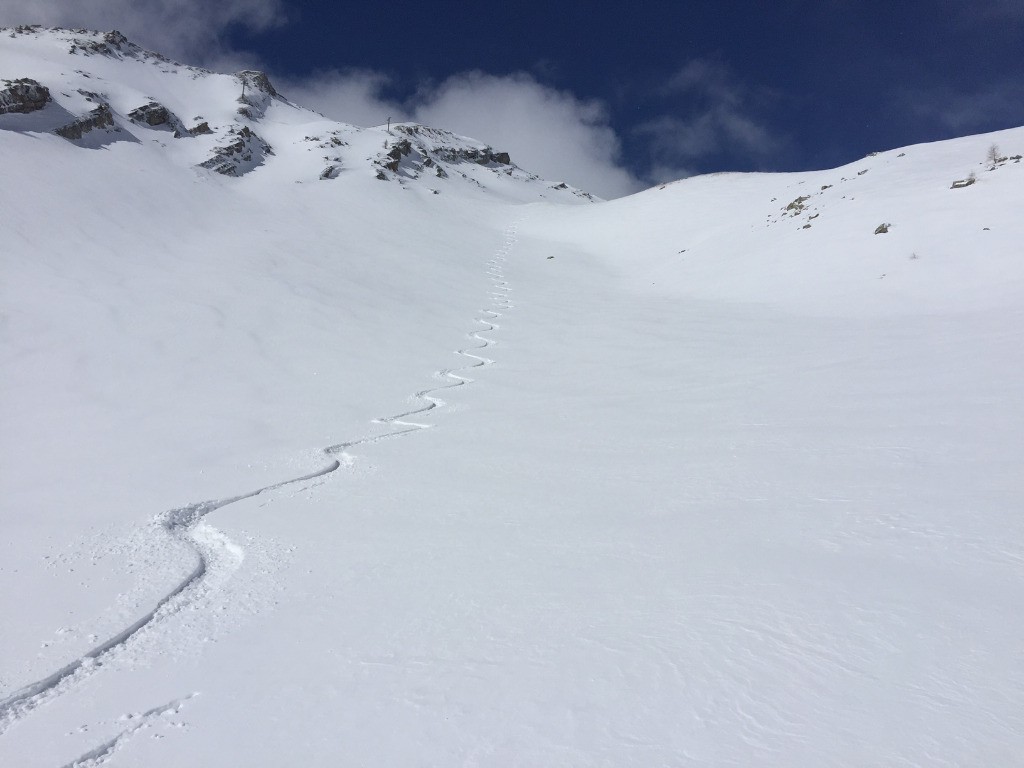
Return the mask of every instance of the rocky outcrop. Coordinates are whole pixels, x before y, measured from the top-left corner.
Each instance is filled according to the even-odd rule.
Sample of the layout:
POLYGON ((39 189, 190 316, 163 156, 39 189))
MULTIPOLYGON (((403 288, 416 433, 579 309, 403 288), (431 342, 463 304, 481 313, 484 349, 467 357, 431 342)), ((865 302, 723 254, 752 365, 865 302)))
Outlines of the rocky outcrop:
POLYGON ((433 169, 438 178, 448 178, 448 174, 441 165, 437 164, 432 158, 428 157, 423 162, 424 167, 433 169))
POLYGON ((413 138, 436 159, 449 163, 469 162, 480 165, 501 165, 508 166, 513 164, 508 152, 497 152, 488 146, 472 146, 460 145, 454 134, 420 125, 399 124, 393 130, 413 138))
POLYGON ((136 123, 149 125, 153 127, 167 124, 171 118, 171 114, 169 110, 156 102, 150 102, 127 113, 129 118, 136 123))
POLYGON ((85 29, 67 30, 75 36, 69 39, 69 53, 88 56, 99 55, 111 58, 145 60, 150 62, 178 66, 182 66, 162 55, 145 49, 132 42, 123 34, 116 30, 101 33, 85 29))
POLYGON ((393 172, 398 172, 402 157, 408 157, 412 151, 412 146, 410 141, 406 139, 395 143, 385 156, 390 159, 382 163, 383 167, 393 172))
POLYGON ((229 135, 236 137, 228 144, 217 148, 211 157, 198 166, 228 176, 239 177, 261 165, 267 155, 274 155, 271 146, 246 126, 230 131, 229 135))
POLYGON ((173 132, 174 138, 180 138, 191 134, 178 117, 164 106, 155 101, 150 102, 130 111, 127 116, 132 122, 151 127, 165 127, 173 132))
POLYGON ((25 114, 40 110, 51 100, 49 90, 38 82, 27 77, 13 80, 0 80, 0 114, 17 113, 25 114))
POLYGON ((279 97, 280 95, 273 86, 265 72, 254 70, 244 70, 237 73, 235 76, 240 79, 247 89, 263 93, 271 97, 279 97))
POLYGON ((73 54, 116 56, 127 53, 132 56, 137 55, 134 47, 123 34, 116 30, 100 34, 89 30, 81 29, 79 30, 71 30, 81 36, 73 38, 70 42, 69 52, 73 54))
POLYGON ((257 70, 244 70, 235 74, 241 85, 242 93, 237 100, 242 106, 238 108, 237 113, 251 120, 257 120, 264 116, 267 108, 272 100, 281 98, 265 73, 257 70))
POLYGON ((404 180, 419 178, 424 172, 440 178, 449 178, 452 172, 465 177, 465 173, 458 170, 458 165, 469 163, 487 168, 495 172, 506 173, 518 172, 507 152, 496 152, 490 147, 445 131, 416 124, 400 124, 393 126, 393 134, 401 136, 385 146, 386 151, 374 160, 378 170, 376 178, 383 180, 397 179, 404 180))
POLYGON ((75 141, 81 139, 83 135, 93 130, 112 127, 114 124, 112 112, 108 104, 102 103, 87 114, 64 126, 53 130, 56 134, 70 141, 75 141))
POLYGON ((490 164, 505 165, 510 165, 511 161, 507 152, 496 153, 489 147, 478 149, 453 147, 455 148, 441 148, 434 153, 441 159, 451 163, 469 162, 485 166, 490 164))

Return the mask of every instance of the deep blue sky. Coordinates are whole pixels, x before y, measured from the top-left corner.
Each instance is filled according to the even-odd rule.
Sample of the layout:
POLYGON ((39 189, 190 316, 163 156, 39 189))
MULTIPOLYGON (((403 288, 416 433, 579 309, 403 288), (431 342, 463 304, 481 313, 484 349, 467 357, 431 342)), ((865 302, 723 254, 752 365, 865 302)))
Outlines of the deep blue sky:
POLYGON ((835 165, 881 149, 1024 124, 1024 0, 968 2, 799 1, 766 3, 732 0, 614 4, 564 0, 558 4, 523 2, 514 6, 393 1, 385 3, 309 2, 285 5, 286 23, 258 34, 232 29, 232 43, 239 49, 255 51, 275 72, 301 76, 316 70, 358 67, 384 71, 393 77, 389 96, 407 98, 424 79, 437 81, 470 69, 498 75, 524 70, 546 85, 607 104, 610 124, 622 140, 625 164, 640 177, 659 159, 700 171, 744 169, 795 170, 835 165), (729 145, 677 152, 638 127, 664 117, 694 120, 722 99, 779 141, 766 151, 729 145), (708 93, 698 82, 674 91, 665 88, 674 75, 696 59, 709 65, 720 86, 708 93))

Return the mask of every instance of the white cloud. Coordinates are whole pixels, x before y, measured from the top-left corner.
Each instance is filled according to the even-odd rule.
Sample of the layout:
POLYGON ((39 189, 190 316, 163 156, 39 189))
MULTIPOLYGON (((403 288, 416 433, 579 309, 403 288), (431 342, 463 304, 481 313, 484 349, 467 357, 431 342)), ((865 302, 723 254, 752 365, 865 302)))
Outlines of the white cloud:
POLYGON ((698 173, 690 167, 684 165, 670 164, 660 164, 656 163, 650 167, 645 176, 648 182, 652 185, 658 185, 687 178, 698 173))
POLYGON ((321 73, 306 81, 281 81, 282 90, 294 101, 322 112, 330 118, 363 125, 381 124, 390 116, 397 120, 411 120, 470 136, 509 153, 518 165, 553 181, 563 181, 604 197, 616 197, 641 189, 639 181, 622 166, 620 141, 609 124, 607 112, 601 102, 581 100, 569 93, 544 86, 527 74, 496 76, 474 71, 456 75, 435 86, 424 86, 403 104, 381 95, 389 83, 388 77, 373 71, 353 70, 321 73))
POLYGON ((439 126, 480 139, 508 152, 519 165, 555 181, 564 181, 604 197, 614 197, 637 191, 641 185, 621 164, 621 145, 618 137, 609 124, 606 110, 600 102, 580 100, 571 94, 544 86, 528 75, 518 74, 501 77, 472 72, 450 78, 439 87, 419 94, 414 112, 417 121, 439 126))
POLYGON ((361 126, 383 125, 390 116, 395 122, 414 120, 412 114, 403 106, 382 96, 383 91, 390 83, 390 79, 382 73, 363 69, 350 69, 320 72, 305 78, 274 78, 275 84, 288 99, 301 106, 313 109, 333 119, 361 126))
POLYGON ((980 129, 987 130, 1018 125, 1024 116, 1024 84, 1013 80, 996 81, 975 91, 959 91, 942 87, 903 92, 899 99, 901 103, 908 105, 913 112, 927 120, 936 122, 947 129, 960 132, 980 129))
POLYGON ((722 155, 745 160, 764 160, 785 149, 785 141, 753 116, 752 102, 760 98, 734 79, 727 67, 704 59, 690 62, 669 79, 662 90, 662 95, 686 106, 680 107, 680 114, 666 114, 637 126, 634 132, 648 143, 653 165, 651 181, 663 181, 668 179, 656 177, 675 169, 684 170, 688 164, 700 158, 722 155))
POLYGON ((284 22, 282 0, 76 0, 23 0, 14 6, 6 2, 0 5, 0 25, 34 24, 105 30, 117 29, 140 45, 187 62, 206 66, 223 59, 234 61, 240 59, 223 45, 223 35, 230 26, 236 25, 255 30, 263 30, 284 22))

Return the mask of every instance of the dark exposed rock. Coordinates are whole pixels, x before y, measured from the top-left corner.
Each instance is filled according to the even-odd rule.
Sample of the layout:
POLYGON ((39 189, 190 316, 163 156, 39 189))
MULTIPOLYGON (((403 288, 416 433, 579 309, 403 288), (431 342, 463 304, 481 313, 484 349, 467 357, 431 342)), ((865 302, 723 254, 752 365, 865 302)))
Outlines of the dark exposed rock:
POLYGON ((90 34, 89 30, 73 30, 83 37, 72 40, 69 52, 75 54, 81 52, 86 55, 92 55, 96 54, 116 57, 120 54, 127 54, 133 57, 137 55, 137 47, 130 43, 124 35, 115 29, 103 34, 101 39, 90 39, 84 36, 90 34))
POLYGON ((411 154, 412 150, 411 142, 406 138, 395 143, 390 150, 386 153, 386 157, 391 160, 383 163, 384 168, 393 172, 397 172, 402 158, 411 154))
POLYGON ((49 90, 38 82, 27 78, 12 80, 0 80, 0 114, 15 113, 27 114, 42 109, 51 99, 49 90))
POLYGON ((251 120, 257 120, 263 116, 272 100, 281 98, 265 73, 254 70, 244 70, 234 75, 241 81, 242 92, 237 100, 242 106, 237 109, 238 114, 251 120))
POLYGON ((887 223, 882 223, 874 230, 874 234, 881 234, 888 233, 889 229, 891 225, 887 223))
POLYGON ((243 127, 232 131, 232 135, 236 136, 235 140, 228 144, 217 148, 209 159, 198 166, 228 176, 240 176, 262 164, 265 156, 274 154, 271 146, 249 128, 243 127))
POLYGON ((799 196, 787 205, 785 209, 787 211, 792 211, 793 216, 799 215, 805 208, 805 203, 811 198, 808 196, 799 196))
POLYGON ((117 30, 112 30, 103 34, 103 38, 106 43, 116 48, 119 48, 129 42, 127 37, 117 30))
POLYGON ((129 112, 128 116, 133 122, 140 123, 144 123, 150 126, 166 125, 171 120, 171 114, 167 108, 156 102, 150 102, 129 112))
POLYGON ((100 33, 84 29, 68 30, 78 36, 71 39, 69 51, 72 54, 81 54, 86 56, 99 55, 119 59, 127 59, 145 60, 178 66, 182 66, 160 54, 146 50, 128 40, 124 34, 116 30, 100 33))
POLYGON ((173 131, 175 138, 180 138, 192 134, 175 114, 157 102, 152 101, 129 112, 128 117, 135 123, 147 125, 151 127, 159 127, 164 126, 173 131))
POLYGON ((395 143, 394 145, 387 154, 387 156, 397 160, 400 160, 402 156, 407 156, 411 153, 412 147, 411 142, 406 139, 395 143))
POLYGON ((245 88, 255 90, 276 98, 280 95, 273 86, 265 72, 254 70, 243 70, 234 75, 241 80, 245 88))
POLYGON ((454 138, 452 134, 425 126, 414 124, 401 124, 393 127, 395 131, 417 138, 419 143, 425 144, 425 148, 439 160, 451 163, 470 162, 481 165, 489 165, 493 163, 500 165, 511 165, 511 159, 508 152, 496 152, 490 147, 465 147, 453 146, 450 142, 454 138), (432 142, 432 146, 426 142, 432 142))
POLYGON ((86 115, 60 128, 55 129, 54 133, 70 141, 81 139, 84 134, 96 129, 110 127, 114 124, 112 112, 108 104, 102 103, 86 115))
MULTIPOLYGON (((376 178, 405 184, 429 176, 441 179, 460 178, 465 182, 484 187, 481 179, 490 174, 506 176, 531 182, 540 182, 539 177, 522 171, 512 161, 509 153, 496 151, 490 147, 448 131, 411 123, 392 124, 383 149, 370 159, 376 170, 376 178), (478 169, 466 166, 474 166, 485 169, 487 173, 481 174, 478 169)), ((565 184, 550 187, 560 193, 567 193, 590 200, 596 199, 565 184)))
POLYGON ((508 166, 511 162, 507 152, 495 153, 490 147, 479 148, 441 147, 434 150, 435 154, 444 161, 453 163, 470 162, 481 165, 488 165, 492 163, 508 166))
POLYGON ((209 134, 212 134, 213 132, 208 123, 209 122, 203 121, 188 131, 193 136, 209 134))

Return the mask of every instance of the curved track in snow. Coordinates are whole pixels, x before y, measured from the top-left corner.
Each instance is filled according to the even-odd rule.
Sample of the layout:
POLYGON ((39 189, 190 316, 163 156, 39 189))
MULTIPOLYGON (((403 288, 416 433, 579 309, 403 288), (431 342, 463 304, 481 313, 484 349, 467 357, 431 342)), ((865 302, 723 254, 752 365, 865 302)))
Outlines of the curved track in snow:
MULTIPOLYGON (((342 466, 341 457, 348 463, 354 458, 346 452, 351 448, 413 433, 434 426, 414 419, 446 404, 436 393, 474 382, 465 372, 493 364, 493 360, 479 353, 496 343, 482 334, 500 328, 495 320, 512 307, 508 295, 510 288, 504 277, 502 265, 517 240, 517 221, 506 228, 504 243, 487 263, 487 273, 494 287, 490 294, 493 309, 482 309, 474 321, 484 326, 467 334, 476 344, 455 351, 470 362, 458 368, 438 370, 435 376, 448 382, 415 392, 412 399, 420 401, 419 407, 374 419, 373 423, 387 425, 391 430, 382 434, 339 443, 324 448, 323 453, 331 460, 323 469, 224 499, 199 502, 158 514, 154 522, 165 535, 190 547, 196 555, 197 563, 191 573, 161 599, 151 610, 131 624, 56 671, 9 694, 0 699, 0 735, 43 705, 63 695, 117 659, 146 633, 159 631, 160 624, 183 610, 194 606, 226 580, 240 565, 244 556, 243 549, 205 520, 209 514, 231 504, 292 485, 331 474, 342 466)), ((111 741, 81 756, 68 766, 97 766, 106 762, 139 727, 133 726, 111 741)), ((172 707, 176 712, 185 699, 143 714, 145 720, 172 707)))

